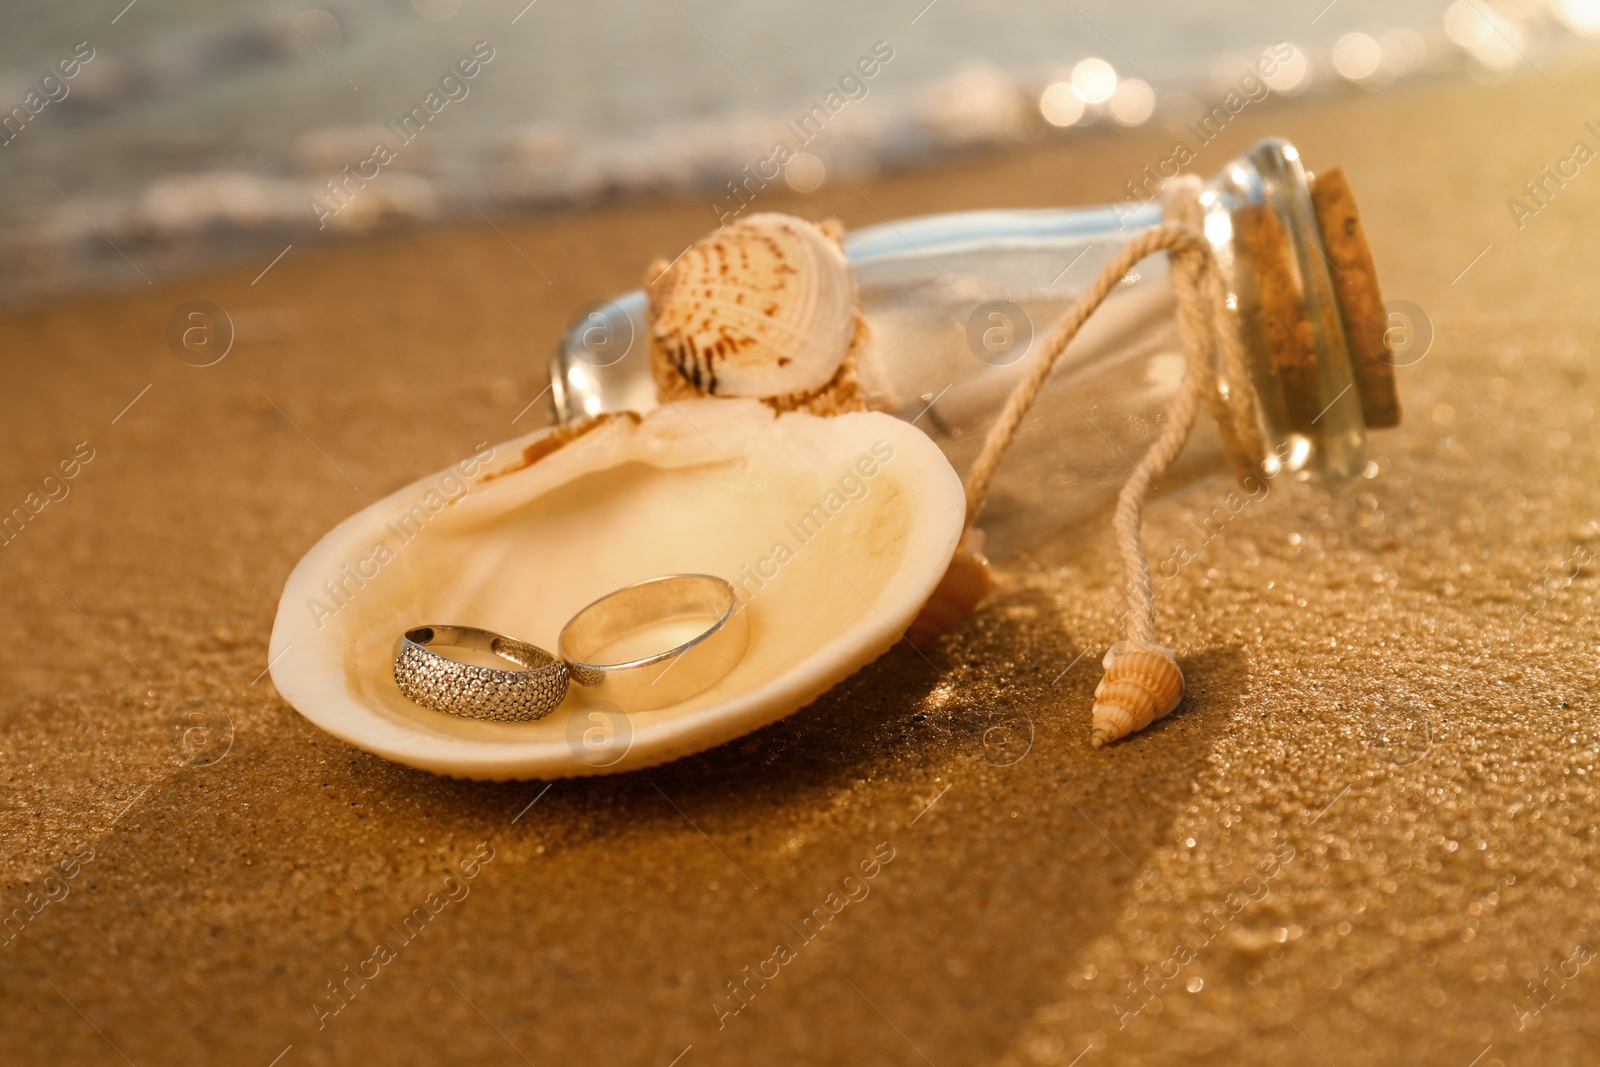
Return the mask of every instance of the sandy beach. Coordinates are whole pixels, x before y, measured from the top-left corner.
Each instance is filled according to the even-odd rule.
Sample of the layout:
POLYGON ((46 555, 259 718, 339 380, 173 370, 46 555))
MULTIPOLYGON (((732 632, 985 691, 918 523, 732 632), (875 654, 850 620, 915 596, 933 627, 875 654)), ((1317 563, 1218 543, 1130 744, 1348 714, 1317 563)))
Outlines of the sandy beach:
MULTIPOLYGON (((1115 639, 1120 574, 1108 530, 999 567, 999 590, 925 659, 903 645, 794 717, 720 749, 637 775, 492 785, 447 780, 384 762, 316 730, 278 697, 265 673, 268 630, 289 568, 334 523, 414 478, 546 419, 543 365, 572 309, 632 287, 651 257, 681 248, 715 221, 703 200, 665 201, 300 244, 262 275, 265 260, 119 291, 65 296, 0 313, 7 360, 0 509, 76 470, 0 552, 0 584, 23 634, 0 645, 0 907, 24 910, 0 946, 0 1062, 75 1064, 938 1064, 1572 1064, 1592 1062, 1600 1042, 1596 696, 1600 435, 1596 435, 1600 166, 1582 166, 1519 221, 1506 203, 1583 141, 1600 150, 1600 76, 1556 73, 1488 87, 1445 81, 1244 110, 1194 164, 1208 174, 1262 135, 1294 139, 1312 166, 1342 163, 1360 200, 1387 297, 1414 302, 1437 331, 1428 356, 1399 372, 1405 424, 1372 439, 1378 477, 1339 488, 1286 481, 1238 516, 1163 593, 1159 617, 1191 684, 1181 711, 1126 743, 1089 748, 1093 656, 1115 639), (228 308, 238 335, 225 360, 201 369, 175 359, 163 334, 174 307, 197 298, 228 308)), ((1171 135, 1150 127, 771 197, 763 206, 860 226, 923 212, 1102 202, 1171 149, 1171 135)), ((1227 489, 1216 481, 1154 507, 1146 540, 1165 546, 1227 489)))

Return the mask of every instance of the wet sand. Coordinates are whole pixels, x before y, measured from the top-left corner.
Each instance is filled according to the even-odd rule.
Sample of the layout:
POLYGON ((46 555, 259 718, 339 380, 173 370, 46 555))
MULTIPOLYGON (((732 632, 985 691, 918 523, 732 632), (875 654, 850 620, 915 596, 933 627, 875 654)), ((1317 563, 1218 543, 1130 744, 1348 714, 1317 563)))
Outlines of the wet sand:
MULTIPOLYGON (((1429 356, 1400 373, 1406 424, 1372 440, 1380 476, 1342 489, 1287 482, 1234 518, 1165 592, 1160 621, 1191 682, 1181 711, 1134 740, 1097 752, 1087 745, 1094 656, 1113 639, 1120 581, 1108 534, 1005 565, 993 599, 925 659, 903 646, 791 719, 721 749, 635 776, 494 786, 445 780, 380 761, 317 731, 278 698, 264 674, 267 634, 287 570, 336 521, 413 478, 529 426, 556 330, 577 305, 632 286, 644 264, 709 227, 705 203, 658 204, 296 247, 253 285, 264 263, 6 312, 0 505, 9 510, 86 441, 93 456, 0 555, 0 582, 20 631, 0 646, 0 768, 5 781, 0 904, 25 912, 0 950, 0 1061, 23 1063, 615 1063, 619 1064, 1582 1063, 1600 1046, 1600 950, 1596 775, 1596 435, 1600 171, 1584 167, 1518 230, 1504 201, 1584 138, 1600 78, 1569 75, 1488 89, 1462 83, 1247 110, 1199 158, 1204 173, 1266 134, 1291 136, 1313 164, 1343 163, 1361 201, 1387 294, 1425 308, 1438 332, 1429 356), (234 350, 208 369, 180 364, 162 339, 172 309, 196 297, 223 304, 238 323, 234 350)), ((862 225, 923 211, 1101 201, 1171 148, 1153 129, 1044 146, 763 204, 862 225)), ((1149 543, 1167 546, 1226 492, 1215 482, 1154 508, 1149 543)))

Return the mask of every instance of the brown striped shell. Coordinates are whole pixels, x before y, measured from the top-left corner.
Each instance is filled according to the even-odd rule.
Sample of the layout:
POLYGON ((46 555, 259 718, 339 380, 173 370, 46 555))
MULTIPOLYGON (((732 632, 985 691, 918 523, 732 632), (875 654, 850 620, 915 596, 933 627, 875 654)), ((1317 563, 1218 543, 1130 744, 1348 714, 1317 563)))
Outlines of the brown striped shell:
POLYGON ((834 379, 856 339, 858 290, 855 276, 837 240, 810 222, 783 214, 761 213, 731 223, 696 242, 647 286, 652 346, 698 395, 767 398, 816 393, 834 379))
POLYGON ((1097 748, 1141 729, 1172 711, 1182 699, 1184 687, 1183 677, 1171 652, 1154 645, 1134 646, 1119 643, 1110 649, 1102 662, 1106 672, 1096 689, 1092 725, 1092 745, 1097 748))

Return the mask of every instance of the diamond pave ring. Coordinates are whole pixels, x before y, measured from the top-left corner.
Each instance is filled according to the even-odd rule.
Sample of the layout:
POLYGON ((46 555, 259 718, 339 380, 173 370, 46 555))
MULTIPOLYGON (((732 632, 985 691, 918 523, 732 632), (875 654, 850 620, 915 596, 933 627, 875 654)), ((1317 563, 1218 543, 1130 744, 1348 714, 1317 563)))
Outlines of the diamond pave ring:
POLYGON ((477 628, 448 625, 424 625, 407 630, 396 643, 394 677, 400 691, 417 705, 466 718, 505 722, 531 721, 544 717, 560 704, 568 688, 569 677, 567 663, 535 646, 477 628), (441 655, 437 647, 452 647, 486 652, 515 665, 515 670, 481 666, 441 655))

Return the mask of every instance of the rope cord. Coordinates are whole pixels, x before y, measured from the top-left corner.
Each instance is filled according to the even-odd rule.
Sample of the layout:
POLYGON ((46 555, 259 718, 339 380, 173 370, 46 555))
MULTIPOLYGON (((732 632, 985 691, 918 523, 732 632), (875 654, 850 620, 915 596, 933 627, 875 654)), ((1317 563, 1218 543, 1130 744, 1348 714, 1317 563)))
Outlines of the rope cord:
POLYGON ((1141 259, 1164 249, 1170 256, 1179 338, 1187 366, 1184 380, 1165 413, 1165 426, 1120 490, 1112 525, 1124 565, 1128 605, 1125 640, 1128 646, 1156 648, 1153 588, 1141 536, 1142 512, 1150 489, 1184 448, 1202 403, 1210 406, 1229 456, 1240 474, 1248 473, 1266 452, 1256 412, 1257 397, 1236 330, 1230 325, 1225 280, 1203 235, 1198 178, 1171 181, 1163 188, 1166 222, 1140 232, 1113 257, 1049 333, 991 429, 966 479, 967 525, 970 531, 983 507, 996 470, 1058 360, 1099 305, 1141 259), (1219 387, 1216 374, 1219 349, 1228 385, 1219 387))

